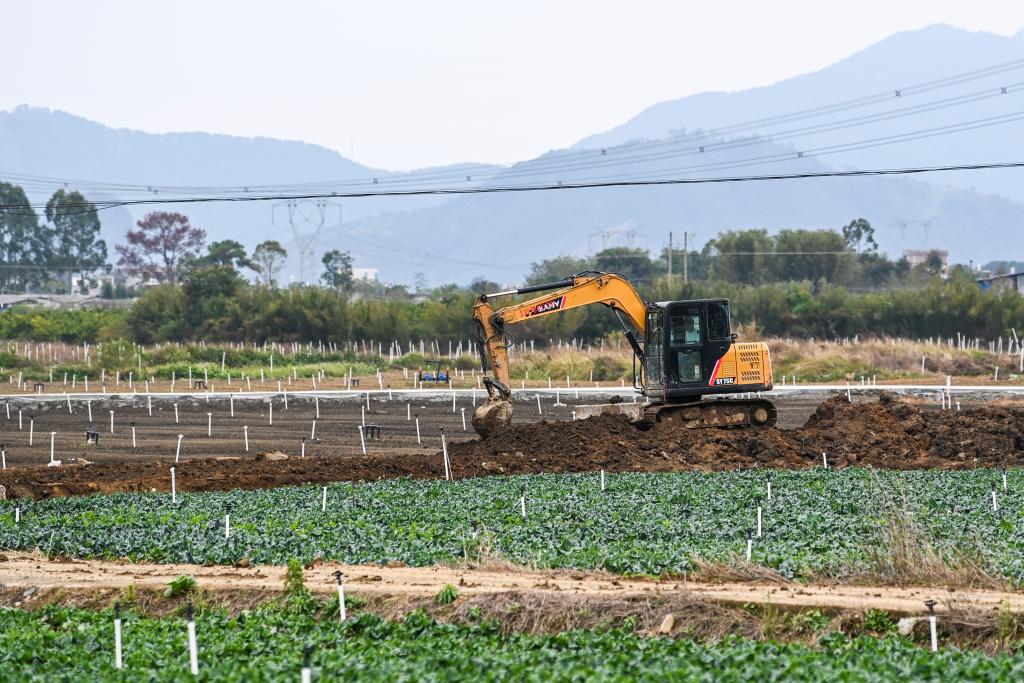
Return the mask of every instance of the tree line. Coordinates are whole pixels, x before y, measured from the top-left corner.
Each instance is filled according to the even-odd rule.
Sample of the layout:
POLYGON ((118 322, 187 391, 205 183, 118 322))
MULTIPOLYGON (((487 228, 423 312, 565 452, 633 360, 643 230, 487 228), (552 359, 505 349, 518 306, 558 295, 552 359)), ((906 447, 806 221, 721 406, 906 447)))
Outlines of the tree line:
MULTIPOLYGON (((277 240, 268 240, 258 244, 250 256, 242 244, 230 239, 207 243, 207 231, 191 224, 190 219, 181 213, 158 211, 147 213, 114 249, 117 256, 116 264, 108 262, 108 246, 100 236, 101 224, 97 208, 78 191, 58 190, 48 200, 42 216, 38 215, 20 186, 0 181, 0 290, 11 292, 37 291, 50 292, 69 292, 76 274, 83 293, 96 284, 95 275, 113 270, 114 264, 141 278, 174 284, 193 271, 211 267, 226 267, 251 270, 257 281, 274 287, 289 254, 277 240)), ((321 280, 327 287, 347 291, 353 288, 352 259, 347 252, 333 250, 324 254, 321 280)), ((113 285, 107 281, 101 293, 107 298, 115 297, 113 285)))
MULTIPOLYGON (((0 337, 81 342, 127 338, 142 343, 197 340, 226 341, 374 339, 378 340, 463 339, 476 335, 469 314, 476 294, 506 288, 482 278, 466 286, 452 284, 429 289, 421 282, 414 293, 397 284, 372 291, 353 279, 351 255, 335 250, 323 255, 322 286, 278 286, 287 251, 276 241, 262 242, 250 254, 235 240, 206 241, 206 232, 180 213, 154 211, 146 215, 115 249, 119 265, 153 280, 130 309, 115 312, 16 310, 0 314, 0 337)), ((870 222, 858 218, 837 230, 734 230, 721 233, 699 250, 664 249, 656 255, 631 247, 612 247, 587 257, 561 256, 533 264, 526 283, 553 282, 586 270, 618 272, 630 279, 648 301, 727 297, 732 300, 734 320, 756 334, 828 337, 876 334, 917 337, 965 335, 995 337, 1024 324, 1024 296, 980 290, 965 267, 946 268, 936 252, 913 269, 905 259, 892 260, 879 252, 870 222)), ((0 288, 43 286, 72 272, 84 277, 109 265, 96 208, 79 193, 60 190, 49 199, 42 217, 36 215, 20 187, 0 182, 0 257, 0 288)), ((512 330, 517 339, 595 338, 619 331, 617 319, 602 307, 590 307, 536 320, 512 330)))

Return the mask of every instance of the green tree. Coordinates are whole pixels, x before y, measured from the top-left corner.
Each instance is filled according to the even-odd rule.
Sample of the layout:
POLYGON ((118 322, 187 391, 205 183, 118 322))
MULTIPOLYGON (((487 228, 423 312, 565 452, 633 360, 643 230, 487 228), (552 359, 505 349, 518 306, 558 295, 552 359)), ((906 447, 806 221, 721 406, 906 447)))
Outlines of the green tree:
POLYGON ((84 284, 85 276, 106 264, 107 248, 105 241, 99 238, 101 226, 96 207, 77 191, 69 193, 62 189, 54 193, 46 204, 45 217, 52 227, 48 228, 49 236, 52 240, 52 251, 47 261, 48 268, 61 272, 70 288, 72 274, 77 273, 84 284))
POLYGON ((595 269, 601 271, 619 273, 636 285, 640 283, 650 284, 662 272, 659 262, 652 260, 648 251, 644 249, 627 247, 611 247, 598 252, 593 259, 595 269))
POLYGON ((588 270, 594 270, 595 266, 591 258, 581 258, 565 255, 556 257, 531 264, 531 270, 526 279, 527 284, 534 285, 560 281, 572 275, 588 270))
POLYGON ((352 290, 354 283, 353 279, 352 258, 349 253, 338 250, 333 250, 326 252, 322 260, 325 270, 320 279, 328 286, 340 292, 348 292, 352 290))
POLYGON ((762 229, 723 232, 705 245, 703 253, 713 259, 710 270, 711 279, 715 280, 754 285, 765 282, 769 275, 766 266, 767 260, 774 251, 774 240, 762 229))
POLYGON ((277 286, 277 276, 286 261, 288 253, 282 245, 276 240, 267 240, 257 245, 252 255, 252 268, 259 276, 260 281, 267 286, 277 286))
POLYGON ((852 221, 847 225, 842 228, 842 236, 848 246, 855 251, 861 252, 863 244, 865 251, 876 252, 878 248, 878 245, 874 238, 875 231, 871 225, 866 219, 859 218, 852 221))
POLYGON ((210 266, 231 268, 236 270, 244 268, 253 269, 255 265, 249 258, 243 245, 237 241, 228 239, 210 243, 207 248, 208 254, 196 259, 192 267, 206 267, 210 266))
POLYGON ((16 185, 0 182, 0 288, 6 289, 22 290, 39 275, 36 268, 41 258, 35 251, 39 231, 38 218, 22 188, 16 185))
POLYGON ((182 291, 184 298, 184 317, 188 322, 193 334, 201 338, 222 339, 231 338, 243 318, 238 299, 244 283, 238 273, 230 266, 208 266, 193 270, 183 282, 182 291))
POLYGON ((822 280, 832 283, 844 282, 854 264, 853 256, 842 236, 832 230, 781 230, 774 239, 774 255, 766 262, 773 281, 796 281, 807 280, 814 282, 822 280))

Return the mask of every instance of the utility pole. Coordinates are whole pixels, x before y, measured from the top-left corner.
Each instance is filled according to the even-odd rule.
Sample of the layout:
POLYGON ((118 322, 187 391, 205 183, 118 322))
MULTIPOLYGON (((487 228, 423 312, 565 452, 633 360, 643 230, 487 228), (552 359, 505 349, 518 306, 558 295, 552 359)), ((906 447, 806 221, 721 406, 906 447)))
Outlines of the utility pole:
POLYGON ((673 261, 673 236, 671 231, 669 232, 668 251, 668 255, 667 259, 668 265, 668 281, 671 286, 673 273, 672 269, 673 261))
POLYGON ((683 264, 684 284, 688 283, 688 232, 684 231, 684 243, 683 264))

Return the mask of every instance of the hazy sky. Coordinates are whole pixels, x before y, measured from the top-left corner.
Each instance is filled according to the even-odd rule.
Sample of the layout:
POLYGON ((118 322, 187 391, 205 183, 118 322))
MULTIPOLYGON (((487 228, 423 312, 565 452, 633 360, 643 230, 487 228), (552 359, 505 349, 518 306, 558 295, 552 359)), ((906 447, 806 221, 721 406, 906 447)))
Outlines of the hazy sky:
POLYGON ((731 2, 669 2, 569 0, 361 2, 178 0, 160 2, 77 0, 4 1, 0 57, 6 65, 0 87, 0 110, 24 103, 64 110, 113 126, 156 132, 194 130, 250 136, 262 135, 317 142, 370 165, 398 170, 457 161, 510 162, 569 145, 588 134, 608 129, 656 102, 706 90, 735 90, 772 82, 828 65, 895 32, 939 22, 1011 36, 1024 26, 1024 3, 1020 0, 735 0, 731 2))

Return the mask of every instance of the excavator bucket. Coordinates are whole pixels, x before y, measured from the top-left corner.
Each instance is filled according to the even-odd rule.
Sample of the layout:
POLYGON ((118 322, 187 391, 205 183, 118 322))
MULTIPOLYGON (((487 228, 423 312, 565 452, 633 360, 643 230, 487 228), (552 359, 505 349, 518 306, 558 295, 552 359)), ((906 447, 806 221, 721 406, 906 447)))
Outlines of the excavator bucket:
POLYGON ((513 406, 511 401, 495 396, 491 396, 481 406, 476 409, 472 418, 472 423, 475 430, 482 438, 487 438, 492 435, 508 430, 512 422, 513 406))

